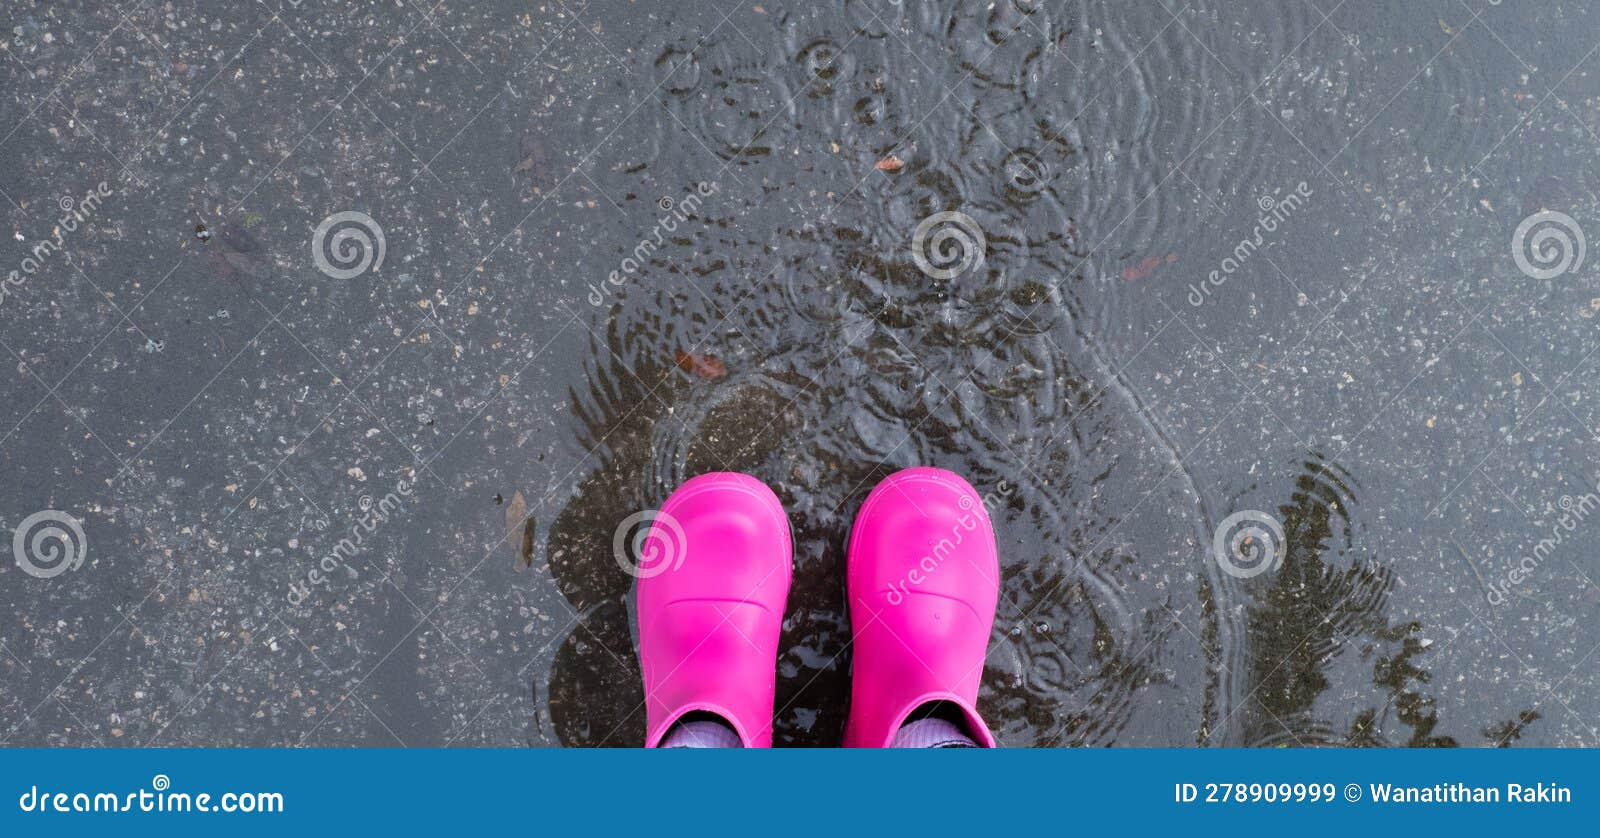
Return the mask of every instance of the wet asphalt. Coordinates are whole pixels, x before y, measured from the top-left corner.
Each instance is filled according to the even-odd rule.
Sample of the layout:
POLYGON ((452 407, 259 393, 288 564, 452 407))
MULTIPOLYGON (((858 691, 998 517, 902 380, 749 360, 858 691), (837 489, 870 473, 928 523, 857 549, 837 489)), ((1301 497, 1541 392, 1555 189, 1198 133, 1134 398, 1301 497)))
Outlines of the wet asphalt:
POLYGON ((773 486, 792 516, 797 552, 775 722, 779 745, 834 745, 843 726, 850 657, 841 577, 850 515, 878 477, 911 464, 950 467, 994 499, 1004 580, 980 704, 1005 745, 1600 745, 1600 395, 1600 275, 1584 236, 1600 229, 1600 11, 1580 2, 956 2, 444 4, 264 0, 230 3, 9 3, 0 18, 0 504, 0 669, 0 743, 11 745, 635 745, 644 729, 622 529, 691 475, 720 468, 752 472, 773 486))

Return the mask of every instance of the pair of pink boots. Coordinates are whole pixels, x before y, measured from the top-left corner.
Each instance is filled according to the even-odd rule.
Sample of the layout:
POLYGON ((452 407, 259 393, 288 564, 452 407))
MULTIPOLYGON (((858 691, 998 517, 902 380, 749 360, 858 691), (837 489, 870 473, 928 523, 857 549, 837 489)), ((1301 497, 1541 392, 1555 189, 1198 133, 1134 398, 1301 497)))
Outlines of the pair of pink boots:
MULTIPOLYGON (((912 468, 892 474, 873 489, 856 518, 848 547, 848 600, 853 636, 852 696, 844 743, 852 747, 887 747, 910 715, 929 704, 958 709, 970 738, 981 747, 994 747, 994 738, 976 710, 976 701, 998 596, 998 557, 991 521, 977 492, 957 474, 933 468, 912 468)), ((789 522, 773 491, 757 479, 739 473, 712 473, 690 479, 670 496, 642 546, 647 554, 672 556, 671 562, 638 582, 640 653, 647 704, 646 747, 657 747, 675 723, 690 713, 711 713, 729 723, 745 747, 772 746, 776 656, 793 567, 789 522)))

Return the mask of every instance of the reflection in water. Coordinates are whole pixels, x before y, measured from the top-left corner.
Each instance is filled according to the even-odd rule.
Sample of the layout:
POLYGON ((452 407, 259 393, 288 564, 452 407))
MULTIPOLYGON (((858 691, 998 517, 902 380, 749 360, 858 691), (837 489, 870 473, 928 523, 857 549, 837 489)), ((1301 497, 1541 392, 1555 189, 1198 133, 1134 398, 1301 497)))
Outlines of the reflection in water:
MULTIPOLYGON (((617 312, 586 376, 593 389, 574 393, 582 447, 595 450, 600 462, 550 528, 549 563, 563 594, 584 617, 558 656, 550 689, 551 718, 563 743, 616 745, 637 743, 643 721, 637 664, 612 650, 631 648, 627 596, 631 581, 609 557, 612 530, 632 511, 659 505, 671 489, 698 472, 717 470, 749 471, 772 485, 790 514, 796 545, 796 570, 779 666, 778 744, 834 745, 842 732, 849 668, 842 550, 852 512, 876 480, 898 468, 926 462, 958 469, 994 498, 1004 571, 1002 606, 982 702, 1007 744, 1099 744, 1122 740, 1179 743, 1200 741, 1219 705, 1213 643, 1173 624, 1169 612, 1185 611, 1192 626, 1212 625, 1211 581, 1194 573, 1199 518, 1194 498, 1164 481, 1176 470, 1115 383, 1095 385, 1073 370, 1094 368, 1093 355, 1064 352, 1077 338, 1070 329, 1015 329, 1005 306, 967 307, 947 288, 916 277, 909 257, 862 245, 866 235, 793 230, 784 247, 816 250, 816 259, 783 260, 785 269, 814 272, 827 265, 830 317, 806 318, 786 281, 739 288, 741 271, 710 270, 692 287, 670 267, 704 247, 698 239, 656 255, 654 287, 640 286, 617 312), (707 381, 664 361, 687 348, 723 359, 728 376, 707 381), (1121 526, 1127 509, 1149 509, 1137 525, 1121 526)), ((987 287, 1004 287, 1021 264, 1002 242, 986 253, 987 287)), ((1048 305, 1026 322, 1064 322, 1062 308, 1048 305)))
MULTIPOLYGON (((748 471, 772 485, 792 518, 796 566, 778 669, 777 744, 835 745, 843 727, 850 664, 842 552, 852 513, 879 477, 919 463, 958 470, 985 494, 1013 486, 994 506, 1004 580, 980 704, 1005 745, 1182 745, 1273 741, 1281 728, 1263 713, 1234 713, 1244 695, 1317 742, 1385 730, 1391 715, 1426 737, 1432 707, 1421 697, 1414 629, 1389 627, 1378 615, 1391 580, 1377 565, 1325 568, 1323 552, 1348 545, 1345 476, 1309 478, 1287 509, 1295 544, 1279 579, 1246 610, 1208 553, 1212 516, 1181 458, 1121 370, 1149 318, 1148 289, 1095 263, 1137 264, 1158 252, 1172 191, 1157 189, 1168 160, 1183 159, 1235 101, 1191 37, 1121 3, 1018 3, 829 4, 775 10, 736 35, 693 42, 676 31, 650 51, 655 88, 641 113, 653 130, 606 147, 614 161, 587 174, 605 191, 648 204, 706 180, 721 190, 652 251, 606 311, 573 401, 572 442, 589 455, 584 478, 547 533, 548 561, 562 594, 582 616, 558 654, 549 685, 550 719, 564 744, 633 745, 641 739, 643 712, 629 616, 631 580, 610 557, 612 530, 631 513, 659 505, 676 485, 706 470, 748 471), (1398 647, 1375 662, 1395 705, 1335 729, 1317 720, 1315 701, 1329 686, 1321 664, 1348 635, 1398 647), (914 230, 933 215, 959 219, 975 253, 913 253, 914 230), (717 376, 697 376, 676 358, 715 357, 717 376), (945 278, 925 263, 972 265, 945 278), (1248 648, 1245 626, 1269 643, 1248 648)), ((1299 41, 1308 24, 1296 9, 1271 37, 1278 52, 1299 41)), ((1220 167, 1194 173, 1202 187, 1222 189, 1220 167)), ((640 231, 620 227, 603 241, 637 242, 640 231)))
MULTIPOLYGON (((1392 620, 1387 612, 1396 577, 1376 556, 1364 551, 1354 525, 1356 497, 1353 478, 1341 467, 1313 451, 1302 465, 1289 500, 1278 508, 1287 547, 1282 565, 1265 588, 1254 594, 1248 622, 1252 643, 1250 689, 1252 718, 1246 725, 1246 742, 1256 745, 1455 747, 1457 739, 1435 733, 1440 721, 1434 701, 1426 692, 1433 676, 1426 667, 1431 641, 1423 636, 1423 623, 1415 619, 1392 620), (1331 687, 1334 673, 1352 666, 1367 669, 1374 687, 1369 700, 1339 694, 1319 703, 1331 687)), ((1491 744, 1513 740, 1539 716, 1529 709, 1513 720, 1483 732, 1491 744)))
POLYGON ((550 683, 549 710, 551 722, 564 745, 574 747, 633 746, 645 740, 642 675, 635 656, 626 650, 632 649, 625 603, 610 600, 585 613, 556 654, 550 683))

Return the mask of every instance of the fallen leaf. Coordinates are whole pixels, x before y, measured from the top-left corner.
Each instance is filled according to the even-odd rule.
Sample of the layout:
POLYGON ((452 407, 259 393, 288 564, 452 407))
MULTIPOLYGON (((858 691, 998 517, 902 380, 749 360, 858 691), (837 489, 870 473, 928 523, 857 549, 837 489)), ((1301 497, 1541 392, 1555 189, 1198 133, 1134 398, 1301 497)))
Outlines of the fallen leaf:
POLYGON ((726 376, 727 372, 726 364, 713 356, 690 353, 679 350, 676 354, 675 359, 678 366, 685 371, 707 380, 717 380, 726 376))
POLYGON ((264 247, 242 227, 231 223, 223 223, 215 232, 215 240, 222 246, 209 254, 208 259, 216 275, 221 279, 238 280, 245 276, 260 278, 268 274, 264 247))
POLYGON ((504 512, 505 520, 505 529, 508 533, 520 527, 527 516, 527 506, 525 498, 518 489, 507 504, 504 512))
POLYGON ((904 161, 892 154, 875 163, 875 169, 890 172, 897 172, 905 166, 904 161))
POLYGON ((1171 264, 1177 261, 1177 253, 1169 253, 1165 257, 1155 256, 1148 256, 1141 260, 1137 264, 1124 267, 1121 273, 1122 277, 1125 281, 1139 281, 1145 279, 1153 273, 1163 264, 1171 264))
POLYGON ((518 489, 507 504, 505 510, 505 530, 506 538, 511 538, 514 532, 522 531, 517 551, 518 562, 516 566, 518 570, 531 566, 532 555, 532 532, 528 525, 532 520, 527 513, 527 503, 522 493, 518 489))

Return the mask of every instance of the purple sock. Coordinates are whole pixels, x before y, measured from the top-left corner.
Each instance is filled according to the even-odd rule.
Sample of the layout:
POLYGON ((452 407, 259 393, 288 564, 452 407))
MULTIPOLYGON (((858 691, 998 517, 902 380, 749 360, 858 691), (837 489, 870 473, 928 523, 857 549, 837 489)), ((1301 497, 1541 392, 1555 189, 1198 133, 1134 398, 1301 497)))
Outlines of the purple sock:
POLYGON ((737 733, 731 726, 720 720, 695 720, 676 723, 669 731, 659 746, 663 748, 739 748, 744 746, 737 733))
POLYGON ((945 719, 934 717, 909 722, 902 726, 897 732, 891 744, 892 748, 974 748, 979 747, 961 727, 945 719))

